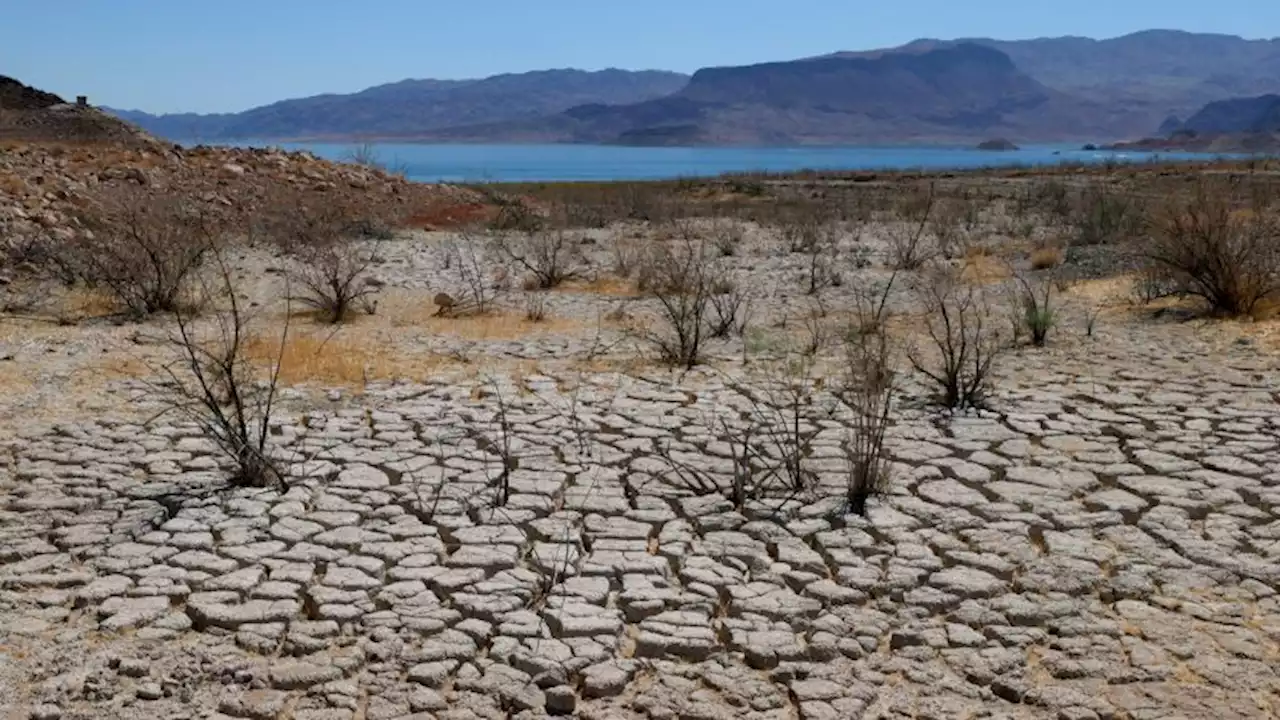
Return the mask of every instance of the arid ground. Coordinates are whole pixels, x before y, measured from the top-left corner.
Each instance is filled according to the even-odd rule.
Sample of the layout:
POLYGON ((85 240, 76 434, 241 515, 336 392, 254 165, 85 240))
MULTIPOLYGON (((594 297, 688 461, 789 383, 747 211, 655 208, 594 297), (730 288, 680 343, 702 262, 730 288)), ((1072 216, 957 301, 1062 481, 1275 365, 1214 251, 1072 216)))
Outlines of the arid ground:
MULTIPOLYGON (((119 717, 350 720, 577 717, 602 719, 1095 718, 1259 718, 1280 716, 1280 342, 1276 186, 1267 167, 1173 167, 1049 173, 741 178, 646 185, 452 188, 458 212, 412 217, 356 234, 349 223, 307 226, 318 205, 254 203, 255 225, 159 265, 191 260, 171 308, 132 307, 85 247, 116 254, 155 246, 130 229, 180 216, 111 214, 84 203, 49 261, 32 247, 5 279, 0 361, 0 717, 40 720, 119 717), (260 457, 210 416, 274 390, 270 414, 247 402, 249 438, 266 422, 260 457), (229 327, 242 332, 229 373, 218 374, 229 327), (322 289, 341 286, 353 301, 334 317, 322 289), (1205 276, 1234 293, 1236 305, 1206 289, 1205 276)), ((174 199, 155 181, 129 196, 140 204, 174 199)), ((125 262, 113 272, 144 288, 155 279, 125 262)), ((169 253, 194 230, 162 232, 169 253)))

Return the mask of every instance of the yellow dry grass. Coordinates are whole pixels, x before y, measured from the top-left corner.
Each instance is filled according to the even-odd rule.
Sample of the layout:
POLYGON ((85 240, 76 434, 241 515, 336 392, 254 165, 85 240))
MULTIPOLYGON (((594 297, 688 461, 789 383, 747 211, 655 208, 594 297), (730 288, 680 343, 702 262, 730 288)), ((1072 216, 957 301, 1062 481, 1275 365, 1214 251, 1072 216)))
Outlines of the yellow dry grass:
POLYGON ((25 180, 15 174, 10 172, 0 173, 0 191, 18 197, 25 196, 28 190, 28 186, 25 180))
POLYGON ((611 275, 601 275, 590 281, 578 281, 566 283, 557 288, 556 291, 561 292, 577 293, 613 297, 637 297, 641 294, 637 288, 634 281, 611 275))
POLYGON ((971 257, 966 257, 961 272, 961 280, 973 284, 982 285, 1001 282, 1013 276, 1012 266, 1007 261, 992 255, 976 255, 971 257))
POLYGON ((528 320, 523 313, 495 311, 483 314, 452 317, 439 315, 439 309, 425 293, 391 292, 379 296, 377 314, 358 318, 343 328, 359 333, 379 328, 390 329, 418 329, 426 333, 452 335, 469 340, 517 340, 536 336, 569 332, 582 329, 583 323, 569 319, 549 316, 538 322, 528 320))
POLYGON ((111 315, 120 311, 120 305, 115 298, 103 290, 77 286, 69 289, 57 299, 56 308, 56 314, 60 321, 71 322, 111 315))
POLYGON ((1064 258, 1063 252, 1060 248, 1053 246, 1046 246, 1035 249, 1031 253, 1029 259, 1032 270, 1042 270, 1054 268, 1062 263, 1064 258))
POLYGON ((307 384, 330 386, 361 387, 370 382, 380 380, 400 380, 423 381, 449 368, 461 367, 461 363, 435 353, 408 352, 389 343, 371 342, 357 334, 345 334, 340 330, 334 333, 322 333, 309 330, 291 332, 286 336, 282 349, 280 336, 261 334, 251 337, 245 347, 246 357, 256 365, 266 368, 273 366, 278 359, 280 363, 280 381, 284 386, 307 384))

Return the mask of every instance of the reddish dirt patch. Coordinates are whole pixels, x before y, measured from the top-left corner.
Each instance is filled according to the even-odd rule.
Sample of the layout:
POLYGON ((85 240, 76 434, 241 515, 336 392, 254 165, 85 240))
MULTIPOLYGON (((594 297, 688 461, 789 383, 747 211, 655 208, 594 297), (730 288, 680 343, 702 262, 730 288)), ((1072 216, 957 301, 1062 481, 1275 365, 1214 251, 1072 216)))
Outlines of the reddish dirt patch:
POLYGON ((452 203, 448 204, 435 204, 413 211, 405 223, 407 227, 424 230, 437 230, 457 228, 490 221, 497 215, 497 208, 483 203, 452 203))

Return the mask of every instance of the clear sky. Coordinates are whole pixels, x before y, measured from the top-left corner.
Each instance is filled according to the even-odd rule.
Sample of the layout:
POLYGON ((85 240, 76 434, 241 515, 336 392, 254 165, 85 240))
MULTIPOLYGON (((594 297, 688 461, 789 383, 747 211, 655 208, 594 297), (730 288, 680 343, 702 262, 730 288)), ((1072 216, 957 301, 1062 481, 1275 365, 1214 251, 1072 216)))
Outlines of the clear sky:
POLYGON ((239 110, 285 98, 353 90, 406 78, 460 78, 561 67, 693 70, 703 66, 742 64, 891 46, 920 37, 948 38, 981 36, 1009 39, 1064 35, 1111 37, 1154 26, 1258 38, 1280 36, 1280 3, 1275 0, 699 0, 159 0, 4 0, 0 26, 0 72, 66 97, 87 93, 93 103, 154 112, 239 110))

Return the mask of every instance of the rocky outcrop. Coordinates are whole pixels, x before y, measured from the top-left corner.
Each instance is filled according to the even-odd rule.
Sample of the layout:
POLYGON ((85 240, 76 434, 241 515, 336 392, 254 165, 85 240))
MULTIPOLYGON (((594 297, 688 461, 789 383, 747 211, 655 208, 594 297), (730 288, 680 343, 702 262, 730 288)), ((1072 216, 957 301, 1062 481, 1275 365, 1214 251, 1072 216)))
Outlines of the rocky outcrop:
POLYGON ((60 104, 65 102, 60 96, 28 86, 11 77, 0 75, 0 110, 37 110, 60 104))
POLYGON ((265 203, 284 192, 307 198, 347 202, 409 213, 425 211, 433 207, 476 202, 475 193, 456 187, 414 183, 372 168, 326 161, 311 154, 278 150, 210 147, 185 148, 148 139, 144 146, 130 146, 108 143, 74 145, 14 144, 0 154, 0 236, 8 242, 42 233, 63 234, 74 232, 75 211, 95 192, 115 186, 176 190, 229 213, 248 214, 261 210, 265 203))
POLYGON ((956 141, 973 142, 999 135, 1019 139, 1069 138, 1104 130, 1090 107, 1045 86, 1019 70, 1004 53, 974 44, 962 44, 919 53, 887 53, 874 57, 830 57, 699 70, 684 89, 669 97, 627 105, 577 107, 555 117, 513 123, 457 128, 430 134, 432 140, 483 141, 499 138, 538 139, 544 141, 669 145, 706 144, 753 144, 757 145, 956 141))
POLYGON ((1019 149, 1017 145, 1008 139, 1002 138, 998 138, 979 143, 975 148, 983 151, 1015 151, 1019 149))

